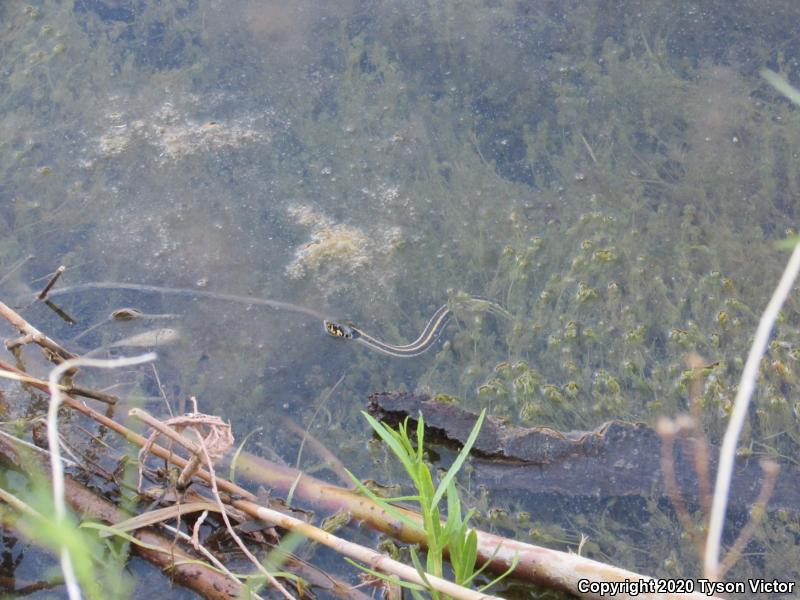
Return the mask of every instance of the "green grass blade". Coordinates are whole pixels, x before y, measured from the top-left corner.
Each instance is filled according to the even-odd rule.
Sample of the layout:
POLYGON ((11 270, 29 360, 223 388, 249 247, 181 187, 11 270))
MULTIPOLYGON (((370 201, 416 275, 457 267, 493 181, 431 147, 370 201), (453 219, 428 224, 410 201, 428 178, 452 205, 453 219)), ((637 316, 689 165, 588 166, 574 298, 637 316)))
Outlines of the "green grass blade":
POLYGON ((423 567, 416 552, 413 548, 410 548, 410 555, 412 562, 420 577, 423 581, 427 589, 433 598, 438 599, 440 594, 431 586, 427 577, 428 573, 423 567))
POLYGON ((440 483, 432 501, 434 505, 438 504, 445 493, 450 483, 462 466, 476 440, 486 414, 485 408, 481 413, 478 419, 461 451, 440 483))
POLYGON ((345 556, 346 561, 357 568, 377 578, 392 584, 395 584, 412 591, 426 591, 426 588, 418 584, 406 581, 401 579, 395 575, 388 575, 367 567, 345 556))
MULTIPOLYGON (((504 579, 514 571, 519 561, 519 555, 520 554, 516 553, 509 568, 500 575, 484 586, 483 586, 477 591, 482 592, 491 587, 497 584, 504 579)), ((476 573, 476 575, 480 573, 491 561, 486 561, 482 568, 476 573)))
POLYGON ((415 521, 390 504, 384 499, 379 497, 362 483, 353 473, 346 469, 345 470, 353 482, 357 489, 371 500, 377 504, 391 516, 401 522, 417 531, 423 531, 423 528, 415 521))
POLYGON ((477 560, 477 534, 474 529, 466 533, 466 537, 462 558, 464 566, 468 569, 468 575, 465 569, 464 581, 470 580, 474 571, 477 560))
POLYGON ((370 425, 373 429, 401 462, 412 479, 415 473, 414 463, 410 457, 407 449, 396 436, 398 434, 366 413, 362 411, 362 413, 370 425))

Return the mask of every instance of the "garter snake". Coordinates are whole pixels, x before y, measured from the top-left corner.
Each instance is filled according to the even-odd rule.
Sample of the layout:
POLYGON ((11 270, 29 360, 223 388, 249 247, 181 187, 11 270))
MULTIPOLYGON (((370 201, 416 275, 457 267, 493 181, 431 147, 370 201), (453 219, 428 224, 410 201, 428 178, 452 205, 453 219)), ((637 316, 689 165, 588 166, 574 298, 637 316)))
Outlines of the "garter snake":
POLYGON ((112 289, 208 298, 251 305, 258 305, 300 313, 321 320, 327 334, 337 339, 352 340, 376 352, 393 357, 405 358, 417 356, 429 350, 439 338, 453 314, 453 307, 459 305, 472 305, 483 310, 497 314, 507 318, 512 318, 507 311, 492 301, 478 297, 462 296, 439 307, 434 313, 416 340, 404 345, 395 345, 381 341, 353 324, 339 322, 313 309, 286 302, 249 296, 242 296, 218 292, 185 288, 174 288, 122 282, 91 282, 53 290, 49 293, 49 297, 90 289, 112 289))
POLYGON ((445 304, 438 309, 428 322, 419 337, 413 342, 401 346, 385 343, 371 336, 353 324, 341 324, 327 319, 323 321, 326 332, 333 337, 343 339, 351 339, 373 350, 385 355, 404 358, 417 356, 427 351, 438 339, 449 320, 452 314, 449 305, 445 304))
MULTIPOLYGON (((446 303, 437 309, 415 341, 405 345, 393 345, 377 339, 351 323, 343 324, 326 318, 323 322, 326 331, 330 336, 340 339, 351 339, 375 351, 388 356, 403 358, 415 357, 428 351, 439 338, 453 314, 450 303, 446 303)), ((459 298, 454 302, 478 305, 484 310, 510 318, 512 317, 507 311, 492 301, 477 297, 459 298)))

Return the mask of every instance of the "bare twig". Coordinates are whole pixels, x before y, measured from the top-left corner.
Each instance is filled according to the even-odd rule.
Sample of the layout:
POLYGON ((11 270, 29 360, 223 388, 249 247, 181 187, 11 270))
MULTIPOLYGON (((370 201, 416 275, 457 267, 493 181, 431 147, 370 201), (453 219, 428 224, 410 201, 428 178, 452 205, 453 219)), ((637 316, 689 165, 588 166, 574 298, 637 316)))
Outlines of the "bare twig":
POLYGON ((239 500, 232 503, 234 507, 279 526, 301 534, 306 537, 331 548, 344 555, 364 563, 371 568, 385 573, 397 575, 403 579, 427 587, 431 587, 453 598, 464 600, 501 600, 497 597, 469 589, 427 573, 423 579, 415 568, 406 565, 370 549, 335 536, 299 519, 245 500, 239 500))
POLYGON ((46 306, 56 313, 56 315, 70 325, 75 325, 76 323, 75 319, 62 308, 58 305, 52 302, 48 299, 45 299, 44 302, 46 306))
POLYGON ((211 456, 216 460, 221 457, 233 443, 233 438, 230 431, 230 425, 226 424, 218 417, 195 412, 186 415, 170 418, 163 423, 143 410, 134 408, 130 410, 128 415, 145 423, 154 430, 147 443, 141 450, 139 454, 140 464, 144 465, 144 456, 149 450, 159 433, 187 449, 191 455, 189 461, 183 469, 177 483, 179 489, 186 489, 191 479, 201 465, 202 459, 202 448, 180 434, 180 430, 188 427, 196 429, 197 426, 206 426, 208 434, 203 438, 211 456))
MULTIPOLYGON (((93 399, 112 405, 118 401, 118 397, 95 390, 72 385, 68 385, 58 384, 59 389, 64 392, 93 399)), ((0 377, 14 380, 29 384, 40 384, 47 385, 47 382, 43 380, 26 375, 22 375, 8 371, 0 370, 0 377)))
POLYGON ((719 577, 722 578, 738 559, 755 531, 756 526, 763 519, 768 501, 772 494, 780 469, 779 465, 775 461, 765 460, 760 463, 764 474, 764 478, 759 495, 753 506, 749 519, 725 557, 719 569, 719 577))
MULTIPOLYGON (((229 600, 240 596, 243 589, 240 583, 233 579, 228 579, 194 560, 191 556, 174 546, 172 541, 163 537, 149 527, 132 532, 134 536, 144 544, 132 544, 131 551, 157 567, 170 573, 175 581, 195 591, 201 596, 210 600, 229 600)), ((120 509, 70 478, 65 477, 65 492, 67 500, 76 512, 94 519, 109 523, 116 523, 124 520, 129 516, 120 509)), ((24 467, 20 457, 29 456, 36 462, 44 466, 53 454, 44 449, 32 446, 26 442, 0 431, 0 453, 5 464, 9 464, 15 469, 22 471, 24 467)))
MULTIPOLYGON (((161 523, 161 527, 172 533, 176 536, 192 544, 196 551, 197 551, 207 558, 211 564, 212 564, 234 582, 238 585, 239 581, 236 575, 232 572, 206 548, 199 542, 199 529, 208 514, 205 510, 197 520, 193 529, 193 535, 191 536, 180 530, 166 523, 161 523)), ((262 600, 259 595, 252 593, 252 597, 256 600, 262 600)))
MULTIPOLYGON (((64 476, 59 443, 57 419, 62 395, 58 382, 62 375, 71 369, 80 366, 111 368, 134 365, 153 360, 157 357, 153 352, 137 357, 105 360, 78 358, 66 360, 51 370, 48 381, 51 398, 48 411, 47 422, 47 435, 51 456, 51 470, 55 519, 60 524, 64 522, 66 517, 66 508, 64 490, 64 476)), ((60 559, 66 587, 71 600, 79 600, 82 595, 73 569, 71 556, 68 547, 62 544, 60 551, 60 559)))
POLYGON ((209 471, 210 479, 213 495, 219 507, 220 512, 229 534, 238 546, 247 557, 265 577, 270 584, 287 600, 296 600, 284 587, 261 563, 250 551, 241 539, 235 532, 231 524, 218 490, 216 476, 214 471, 213 462, 206 446, 205 441, 201 434, 194 427, 193 430, 196 434, 206 462, 206 467, 209 471))
POLYGON ((594 153, 592 148, 582 132, 579 132, 579 136, 585 147, 593 163, 596 165, 599 163, 594 153))
POLYGON ((303 450, 306 445, 312 450, 339 479, 342 484, 349 484, 351 480, 347 476, 346 470, 340 460, 317 437, 311 434, 309 430, 310 426, 305 429, 301 427, 290 418, 283 415, 276 415, 276 417, 282 427, 295 435, 301 440, 301 444, 298 450, 295 467, 299 469, 303 450))
POLYGON ((187 489, 194 475, 200 467, 202 463, 202 459, 200 455, 193 455, 186 466, 182 470, 176 482, 176 486, 179 491, 182 491, 187 489))
POLYGON ((680 432, 680 428, 675 422, 665 417, 658 419, 657 432, 662 439, 660 465, 665 489, 683 530, 690 537, 697 547, 698 552, 702 552, 702 540, 698 539, 697 530, 683 500, 677 481, 674 466, 674 439, 680 432))
MULTIPOLYGON (((513 577, 565 591, 577 596, 590 597, 579 591, 579 581, 602 582, 632 580, 647 580, 646 576, 570 553, 545 548, 476 530, 478 538, 478 562, 490 561, 490 570, 503 573, 518 558, 513 577)), ((294 489, 298 498, 331 511, 342 510, 350 512, 355 519, 405 542, 423 544, 425 540, 419 529, 409 527, 389 515, 379 506, 354 492, 327 483, 289 468, 243 452, 240 456, 238 470, 245 477, 271 487, 274 494, 285 494, 300 476, 299 483, 294 489)), ((709 598, 700 593, 688 594, 642 594, 638 597, 644 600, 679 598, 683 600, 709 598)), ((422 517, 411 511, 399 508, 405 515, 420 522, 422 517)), ((237 502, 232 505, 244 510, 237 502)))
POLYGON ((297 453, 296 468, 300 469, 302 453, 306 442, 318 456, 323 459, 328 466, 337 476, 343 484, 350 485, 350 478, 341 462, 325 445, 314 436, 310 434, 310 430, 319 412, 327 402, 333 395, 346 376, 346 372, 344 372, 332 387, 321 399, 311 417, 305 430, 303 430, 291 419, 287 417, 281 417, 282 424, 301 438, 301 443, 297 453))
POLYGON ((22 345, 33 342, 39 345, 48 351, 47 356, 52 362, 59 363, 65 360, 71 359, 76 357, 76 355, 66 350, 59 344, 41 332, 29 323, 16 312, 3 302, 0 302, 0 316, 4 318, 15 327, 23 336, 15 340, 6 341, 6 346, 10 351, 22 345))
MULTIPOLYGON (((195 413, 173 418, 164 423, 159 421, 141 409, 131 409, 129 415, 146 423, 155 430, 187 449, 193 455, 184 468, 178 483, 180 487, 182 480, 184 489, 199 466, 201 460, 205 458, 205 465, 208 470, 213 495, 216 501, 222 518, 231 537, 245 555, 276 590, 289 600, 295 599, 258 560, 235 532, 231 524, 224 505, 220 497, 213 465, 213 454, 221 454, 219 447, 210 451, 207 445, 208 441, 218 444, 219 436, 224 434, 214 433, 214 427, 224 426, 229 436, 231 428, 217 417, 195 413), (198 442, 193 442, 171 427, 175 425, 186 427, 196 435, 198 442), (200 425, 212 426, 210 432, 205 436, 196 428, 200 425)), ((142 452, 152 445, 155 436, 151 436, 142 452)))
POLYGON ((154 376, 160 395, 163 400, 170 417, 174 416, 174 414, 165 393, 164 388, 161 382, 159 374, 155 364, 151 364, 154 376))
POLYGON ((32 518, 42 518, 41 514, 28 504, 11 493, 4 489, 0 488, 0 501, 2 501, 18 512, 32 518))
POLYGON ((791 291, 800 268, 800 245, 796 245, 779 283, 762 316, 743 370, 732 413, 723 440, 713 499, 703 565, 704 576, 715 581, 720 577, 720 569, 719 558, 722 533, 727 506, 728 496, 738 440, 747 415, 750 401, 759 372, 760 361, 766 350, 772 329, 782 306, 791 291))

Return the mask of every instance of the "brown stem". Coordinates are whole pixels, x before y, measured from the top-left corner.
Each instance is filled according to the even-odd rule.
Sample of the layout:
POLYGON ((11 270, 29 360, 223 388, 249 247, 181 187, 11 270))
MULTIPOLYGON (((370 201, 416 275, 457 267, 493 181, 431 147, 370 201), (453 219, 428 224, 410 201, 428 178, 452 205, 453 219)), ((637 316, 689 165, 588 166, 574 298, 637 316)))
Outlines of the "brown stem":
POLYGON ((721 581, 725 574, 738 560, 747 544, 751 539, 756 527, 763 519, 768 501, 773 493, 780 467, 776 462, 769 460, 762 460, 761 465, 764 474, 764 478, 759 495, 753 506, 749 519, 725 557, 719 568, 718 575, 721 581))
POLYGON ((38 297, 39 300, 44 300, 49 292, 67 268, 63 265, 58 267, 58 268, 47 284, 39 294, 38 297))
MULTIPOLYGON (((176 564, 177 562, 194 561, 195 557, 174 546, 173 540, 163 537, 150 528, 137 530, 133 535, 143 543, 161 548, 159 551, 132 544, 131 549, 134 553, 161 569, 169 571, 174 581, 196 592, 205 598, 216 600, 232 600, 239 597, 243 592, 243 588, 239 583, 228 578, 205 566, 194 562, 190 564, 176 564)), ((65 479, 65 498, 76 512, 107 523, 116 523, 124 520, 130 516, 68 476, 65 479)), ((7 438, 0 438, 0 452, 3 462, 21 471, 23 466, 17 450, 7 438)))
POLYGON ((76 358, 76 355, 66 350, 59 344, 41 332, 25 320, 19 314, 4 303, 0 301, 0 315, 12 324, 22 335, 22 337, 5 343, 8 349, 12 350, 21 345, 32 342, 37 344, 49 351, 48 358, 57 364, 71 358, 76 358))
POLYGON ((660 463, 665 490, 675 510, 683 531, 691 538, 699 553, 702 553, 702 541, 699 537, 695 526, 682 498, 680 489, 678 485, 674 465, 674 439, 678 429, 674 422, 662 416, 657 423, 657 431, 662 441, 660 463))

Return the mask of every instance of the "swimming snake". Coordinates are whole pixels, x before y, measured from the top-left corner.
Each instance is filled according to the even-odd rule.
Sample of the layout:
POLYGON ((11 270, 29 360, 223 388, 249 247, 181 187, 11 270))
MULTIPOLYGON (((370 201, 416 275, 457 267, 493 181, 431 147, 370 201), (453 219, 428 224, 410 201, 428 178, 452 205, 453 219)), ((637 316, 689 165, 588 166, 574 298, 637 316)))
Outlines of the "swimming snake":
MULTIPOLYGON (((429 350, 439 338, 453 314, 451 303, 444 304, 436 310, 417 339, 406 345, 395 345, 384 342, 370 335, 352 323, 341 323, 315 310, 287 302, 248 296, 243 296, 218 292, 185 288, 173 288, 141 284, 117 282, 91 282, 49 291, 48 298, 75 292, 92 289, 125 290, 206 298, 252 305, 257 305, 304 314, 322 321, 326 333, 334 338, 354 341, 374 351, 388 356, 404 358, 417 356, 429 350)), ((510 318, 509 313, 494 302, 478 297, 456 299, 455 303, 464 303, 477 305, 484 310, 510 318)))

